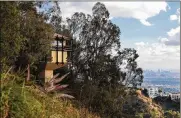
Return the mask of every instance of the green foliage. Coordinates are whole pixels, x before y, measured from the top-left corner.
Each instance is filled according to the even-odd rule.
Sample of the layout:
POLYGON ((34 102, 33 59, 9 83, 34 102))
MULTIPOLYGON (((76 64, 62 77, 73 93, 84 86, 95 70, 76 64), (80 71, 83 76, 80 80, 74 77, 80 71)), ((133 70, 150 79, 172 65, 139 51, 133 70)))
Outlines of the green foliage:
POLYGON ((0 26, 1 30, 0 34, 0 38, 1 56, 1 60, 3 71, 6 71, 7 67, 7 65, 11 65, 16 59, 17 55, 18 55, 21 48, 22 42, 24 39, 20 31, 21 27, 20 22, 21 24, 21 15, 20 11, 18 7, 18 3, 16 2, 1 2, 0 5, 0 11, 1 15, 0 22, 0 26))
POLYGON ((41 108, 38 102, 38 101, 35 100, 34 97, 30 97, 30 93, 25 91, 25 85, 22 78, 20 77, 15 76, 17 75, 8 74, 7 77, 3 77, 1 81, 2 89, 1 106, 2 106, 1 109, 2 116, 18 118, 22 118, 26 116, 27 117, 33 117, 38 116, 36 117, 41 117, 40 111, 41 113, 41 108), (21 83, 20 81, 21 79, 21 83))
POLYGON ((51 25, 46 23, 46 20, 43 14, 38 13, 36 9, 37 5, 36 2, 11 2, 5 1, 7 2, 1 2, 0 6, 1 20, 0 18, 1 25, 0 23, 1 31, 0 38, 1 40, 0 45, 1 49, 1 53, 2 61, 1 59, 2 67, 2 71, 6 71, 8 67, 14 65, 14 64, 19 68, 26 68, 28 63, 29 64, 34 64, 48 53, 52 39, 53 33, 53 29, 51 25))
POLYGON ((55 98, 50 95, 48 95, 41 91, 33 84, 26 85, 23 78, 13 74, 2 74, 1 85, 2 85, 1 92, 2 94, 0 104, 0 111, 3 118, 7 117, 14 118, 65 118, 72 118, 76 117, 78 118, 82 117, 91 118, 98 118, 96 115, 90 114, 87 110, 83 109, 77 109, 73 106, 71 102, 67 100, 63 100, 55 98))
POLYGON ((109 85, 105 83, 105 87, 99 87, 94 84, 92 83, 94 82, 87 82, 87 84, 78 84, 77 82, 75 89, 77 89, 75 96, 79 101, 79 107, 88 107, 90 111, 92 111, 99 114, 102 117, 108 118, 111 117, 118 117, 122 116, 122 111, 123 105, 127 96, 125 89, 122 87, 116 86, 118 87, 114 88, 109 85))
POLYGON ((18 57, 17 64, 19 64, 19 66, 27 66, 28 62, 30 64, 35 63, 45 56, 49 51, 50 50, 50 46, 53 36, 53 30, 51 26, 45 22, 45 18, 40 14, 37 13, 35 3, 33 2, 21 2, 20 5, 20 10, 23 15, 21 17, 21 33, 25 39, 25 41, 23 41, 23 43, 22 47, 20 51, 20 55, 18 57))
POLYGON ((74 61, 73 65, 74 67, 75 79, 79 79, 78 78, 77 76, 81 76, 81 78, 85 83, 89 80, 93 80, 94 84, 98 85, 102 83, 102 81, 118 83, 119 78, 119 70, 117 66, 116 67, 116 62, 114 58, 112 58, 110 54, 108 54, 113 47, 117 50, 119 50, 120 46, 119 38, 120 30, 118 27, 109 20, 109 13, 104 5, 104 4, 97 2, 93 8, 93 14, 92 16, 83 14, 84 13, 75 13, 70 20, 69 18, 68 21, 70 29, 70 30, 72 34, 76 34, 77 31, 80 31, 79 35, 75 38, 80 39, 76 42, 76 46, 74 50, 73 56, 73 60, 77 60, 78 61, 74 61), (101 12, 100 14, 98 13, 101 12))
POLYGON ((85 82, 91 79, 94 83, 98 85, 101 81, 105 81, 109 82, 113 85, 114 84, 122 84, 126 86, 126 87, 131 85, 131 87, 135 87, 140 86, 143 81, 143 73, 142 69, 137 67, 136 59, 139 57, 135 49, 127 49, 120 50, 120 38, 119 40, 120 31, 119 27, 112 23, 109 19, 109 13, 104 4, 97 2, 92 9, 93 14, 87 16, 83 13, 75 13, 71 18, 67 20, 69 25, 70 30, 73 36, 74 34, 77 41, 75 49, 73 55, 73 59, 76 60, 73 64, 74 68, 75 78, 76 79, 80 78, 76 76, 79 76, 85 82), (125 60, 127 63, 124 68, 120 68, 124 63, 125 60), (111 53, 115 53, 114 55, 111 53), (126 72, 123 71, 126 70, 126 72))
POLYGON ((165 114, 164 112, 165 118, 180 118, 180 113, 177 111, 168 110, 167 112, 166 110, 165 114))
POLYGON ((136 114, 135 118, 143 118, 143 113, 138 113, 140 114, 136 114))
POLYGON ((145 89, 143 90, 142 91, 143 95, 146 95, 144 96, 149 97, 148 92, 148 91, 149 90, 145 89))
POLYGON ((138 58, 138 55, 134 49, 124 49, 122 52, 120 49, 120 41, 119 34, 120 36, 120 31, 119 27, 112 23, 109 19, 109 12, 106 8, 104 4, 98 2, 93 6, 92 11, 92 15, 86 15, 83 13, 75 13, 72 17, 67 20, 70 28, 71 34, 75 36, 76 44, 73 55, 73 60, 77 60, 73 62, 73 74, 75 78, 75 84, 73 89, 77 89, 76 95, 82 104, 80 104, 87 107, 92 111, 100 113, 102 117, 119 117, 123 116, 122 108, 127 95, 128 85, 133 85, 130 87, 136 87, 142 83, 143 77, 142 73, 142 69, 137 67, 136 59, 138 58), (128 63, 125 68, 129 72, 124 72, 120 65, 122 65, 125 59, 128 63), (76 86, 80 86, 78 90, 76 86), (115 55, 111 54, 115 52, 115 55))
MULTIPOLYGON (((40 7, 45 3, 41 2, 1 2, 0 8, 1 16, 0 23, 1 31, 0 37, 1 39, 2 55, 3 70, 6 71, 8 67, 16 62, 16 67, 25 68, 29 64, 31 64, 31 72, 33 69, 33 75, 38 72, 37 69, 38 61, 47 54, 51 43, 53 31, 67 35, 73 34, 77 34, 75 44, 73 70, 74 84, 71 86, 75 93, 75 97, 79 100, 78 105, 81 109, 75 109, 69 101, 57 100, 63 97, 74 98, 71 96, 57 92, 57 90, 62 90, 68 86, 59 83, 69 74, 64 75, 57 79, 56 76, 46 83, 44 87, 37 86, 32 82, 25 83, 24 78, 24 73, 8 74, 10 73, 3 74, 1 83, 2 91, 2 95, 0 105, 2 106, 0 110, 3 116, 3 117, 24 118, 24 117, 33 118, 45 117, 66 118, 80 117, 85 118, 96 118, 97 116, 89 114, 87 111, 81 108, 87 107, 91 111, 98 113, 101 117, 110 118, 118 118, 123 117, 127 118, 134 117, 138 118, 151 117, 153 118, 162 117, 162 109, 148 100, 135 94, 135 88, 143 83, 143 73, 142 69, 137 67, 136 59, 139 57, 135 49, 126 49, 120 50, 120 31, 119 27, 112 23, 109 19, 109 12, 106 8, 105 5, 99 2, 92 8, 93 15, 86 15, 83 13, 75 13, 68 21, 70 32, 64 25, 62 28, 62 21, 61 12, 57 2, 53 2, 52 7, 46 12, 37 12, 36 7, 40 7), (120 68, 123 64, 125 60, 127 64, 126 64, 125 68, 120 68), (113 49, 116 54, 111 56, 113 49), (46 23, 50 20, 50 24, 46 23)), ((179 116, 178 112, 168 111, 164 114, 166 118, 178 117, 179 116)))
POLYGON ((163 92, 162 88, 159 88, 158 92, 161 93, 163 92))
POLYGON ((171 100, 170 96, 164 96, 166 97, 159 96, 157 97, 156 97, 153 99, 154 101, 155 102, 161 106, 165 111, 173 110, 174 111, 180 111, 180 104, 179 100, 178 102, 171 100))
POLYGON ((123 49, 122 51, 118 52, 117 61, 117 65, 122 67, 120 68, 121 74, 121 78, 120 80, 122 84, 123 82, 123 85, 136 88, 142 84, 143 80, 143 72, 142 68, 138 68, 138 66, 136 60, 139 56, 137 53, 138 52, 134 49, 128 48, 123 49), (124 64, 125 63, 127 64, 124 64))

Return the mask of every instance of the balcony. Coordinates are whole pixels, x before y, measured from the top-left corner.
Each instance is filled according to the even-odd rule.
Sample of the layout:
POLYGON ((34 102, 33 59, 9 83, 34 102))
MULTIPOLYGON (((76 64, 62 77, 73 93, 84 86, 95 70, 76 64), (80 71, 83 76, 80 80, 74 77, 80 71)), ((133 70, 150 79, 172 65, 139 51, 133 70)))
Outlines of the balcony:
MULTIPOLYGON (((71 46, 65 46, 64 45, 63 50, 62 49, 62 47, 58 47, 58 51, 62 51, 68 52, 72 51, 72 50, 71 46)), ((57 50, 57 46, 52 46, 51 49, 52 51, 56 51, 57 50)))

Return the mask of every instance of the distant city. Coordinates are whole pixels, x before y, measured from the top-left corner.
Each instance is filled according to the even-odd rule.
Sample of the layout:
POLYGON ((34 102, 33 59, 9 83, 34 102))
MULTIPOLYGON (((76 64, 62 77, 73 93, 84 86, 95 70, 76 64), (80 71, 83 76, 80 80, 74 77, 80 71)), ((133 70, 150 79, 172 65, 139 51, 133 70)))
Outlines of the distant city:
POLYGON ((180 72, 178 71, 173 71, 169 70, 171 71, 158 69, 157 71, 149 70, 144 70, 144 78, 180 78, 180 72))
POLYGON ((156 87, 162 88, 164 92, 174 93, 175 92, 180 92, 180 72, 178 71, 168 70, 164 70, 158 69, 157 71, 151 70, 144 70, 144 77, 142 87, 147 88, 147 87, 151 87, 158 88, 156 87))

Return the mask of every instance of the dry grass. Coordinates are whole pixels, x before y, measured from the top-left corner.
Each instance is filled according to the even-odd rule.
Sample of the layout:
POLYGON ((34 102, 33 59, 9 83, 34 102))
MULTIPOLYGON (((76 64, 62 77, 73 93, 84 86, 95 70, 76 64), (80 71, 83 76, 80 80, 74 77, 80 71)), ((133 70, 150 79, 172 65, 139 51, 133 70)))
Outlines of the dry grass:
POLYGON ((138 95, 138 99, 142 101, 144 105, 145 103, 146 105, 148 113, 149 112, 153 115, 154 115, 155 118, 162 118, 163 116, 163 111, 161 107, 152 101, 152 99, 147 97, 143 95, 142 94, 140 90, 137 90, 136 93, 138 95))
POLYGON ((22 80, 22 78, 18 78, 17 76, 8 74, 5 78, 3 75, 1 82, 2 92, 1 102, 0 103, 2 107, 1 108, 2 118, 9 118, 7 117, 16 118, 99 118, 96 115, 91 113, 85 109, 81 108, 81 109, 76 108, 72 103, 72 101, 68 100, 57 99, 51 96, 46 94, 38 89, 34 84, 28 85, 30 86, 25 86, 25 84, 22 80))

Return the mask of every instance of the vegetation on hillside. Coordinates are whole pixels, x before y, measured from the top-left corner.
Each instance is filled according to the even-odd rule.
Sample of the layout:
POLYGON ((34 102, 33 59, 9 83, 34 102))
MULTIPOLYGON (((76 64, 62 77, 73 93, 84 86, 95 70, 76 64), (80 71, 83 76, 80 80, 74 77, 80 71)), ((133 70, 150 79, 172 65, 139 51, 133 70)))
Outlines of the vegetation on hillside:
MULTIPOLYGON (((1 112, 3 118, 13 117, 14 118, 37 118, 41 117, 46 118, 95 118, 99 116, 105 118, 118 118, 122 117, 127 118, 133 117, 144 118, 142 117, 160 118, 164 117, 164 112, 160 106, 156 104, 150 99, 142 95, 136 88, 143 83, 143 71, 137 64, 136 60, 139 56, 135 49, 121 49, 121 42, 120 37, 121 29, 115 24, 113 24, 109 18, 109 12, 104 4, 99 2, 94 5, 92 9, 92 15, 76 12, 71 18, 67 18, 68 27, 62 26, 61 10, 57 2, 1 2, 0 6, 1 20, 0 26, 1 28, 1 32, 0 36, 1 42, 0 47, 2 48, 1 55, 1 62, 2 66, 1 71, 1 91, 2 95, 1 100, 1 112), (41 87, 34 81, 39 79, 37 75, 39 72, 38 68, 41 60, 43 58, 49 53, 53 34, 53 33, 61 33, 74 38, 72 67, 71 69, 72 73, 67 78, 65 85, 61 85, 61 80, 65 77, 57 79, 55 77, 41 87), (65 94, 59 94, 59 90, 68 86, 66 84, 69 84, 69 90, 71 90, 71 98, 75 97, 75 100, 70 100, 57 98, 57 95, 69 96, 65 94), (40 9, 44 4, 48 4, 51 3, 50 8, 46 11, 41 11, 40 9), (9 71, 8 70, 11 66, 16 67, 9 71), (57 92, 51 92, 55 90, 57 92)), ((172 116, 177 117, 179 113, 168 111, 165 115, 168 117, 172 116)), ((62 69, 56 71, 62 75, 62 69)))
POLYGON ((37 2, 1 2, 0 6, 1 20, 1 25, 0 23, 1 31, 1 36, 0 34, 1 43, 0 48, 1 46, 1 54, 2 60, 1 58, 2 67, 3 67, 2 71, 7 71, 8 67, 6 66, 10 66, 14 65, 16 66, 16 70, 20 69, 22 70, 28 67, 29 71, 31 67, 31 66, 35 65, 38 61, 48 53, 50 49, 50 45, 52 40, 53 29, 51 25, 45 22, 45 16, 42 14, 38 14, 37 9, 36 11, 37 2))
POLYGON ((78 109, 70 100, 66 99, 63 99, 65 100, 55 97, 53 97, 52 94, 47 94, 40 90, 38 86, 35 84, 31 82, 32 83, 25 83, 25 79, 17 74, 10 73, 5 74, 3 73, 1 77, 1 90, 2 94, 0 103, 1 107, 0 112, 1 110, 1 118, 76 118, 81 118, 79 117, 86 118, 97 118, 99 117, 95 115, 90 113, 84 108, 78 109))
POLYGON ((118 117, 123 116, 124 113, 122 112, 124 103, 130 91, 134 91, 134 88, 141 85, 143 78, 142 72, 143 73, 142 69, 138 67, 136 60, 139 57, 135 49, 125 49, 121 50, 120 33, 120 29, 117 25, 113 24, 109 17, 109 12, 104 4, 98 2, 93 6, 92 11, 92 15, 86 15, 80 11, 80 13, 76 12, 72 17, 67 19, 68 24, 70 33, 74 36, 76 45, 74 46, 73 61, 73 68, 74 80, 72 88, 77 90, 75 93, 75 95, 82 105, 88 108, 92 111, 101 114, 101 117, 118 117))
POLYGON ((180 101, 175 101, 170 99, 172 98, 169 96, 167 96, 163 97, 159 96, 155 98, 154 97, 153 101, 161 106, 162 106, 162 108, 166 111, 173 110, 174 111, 178 111, 179 113, 180 109, 180 101))

